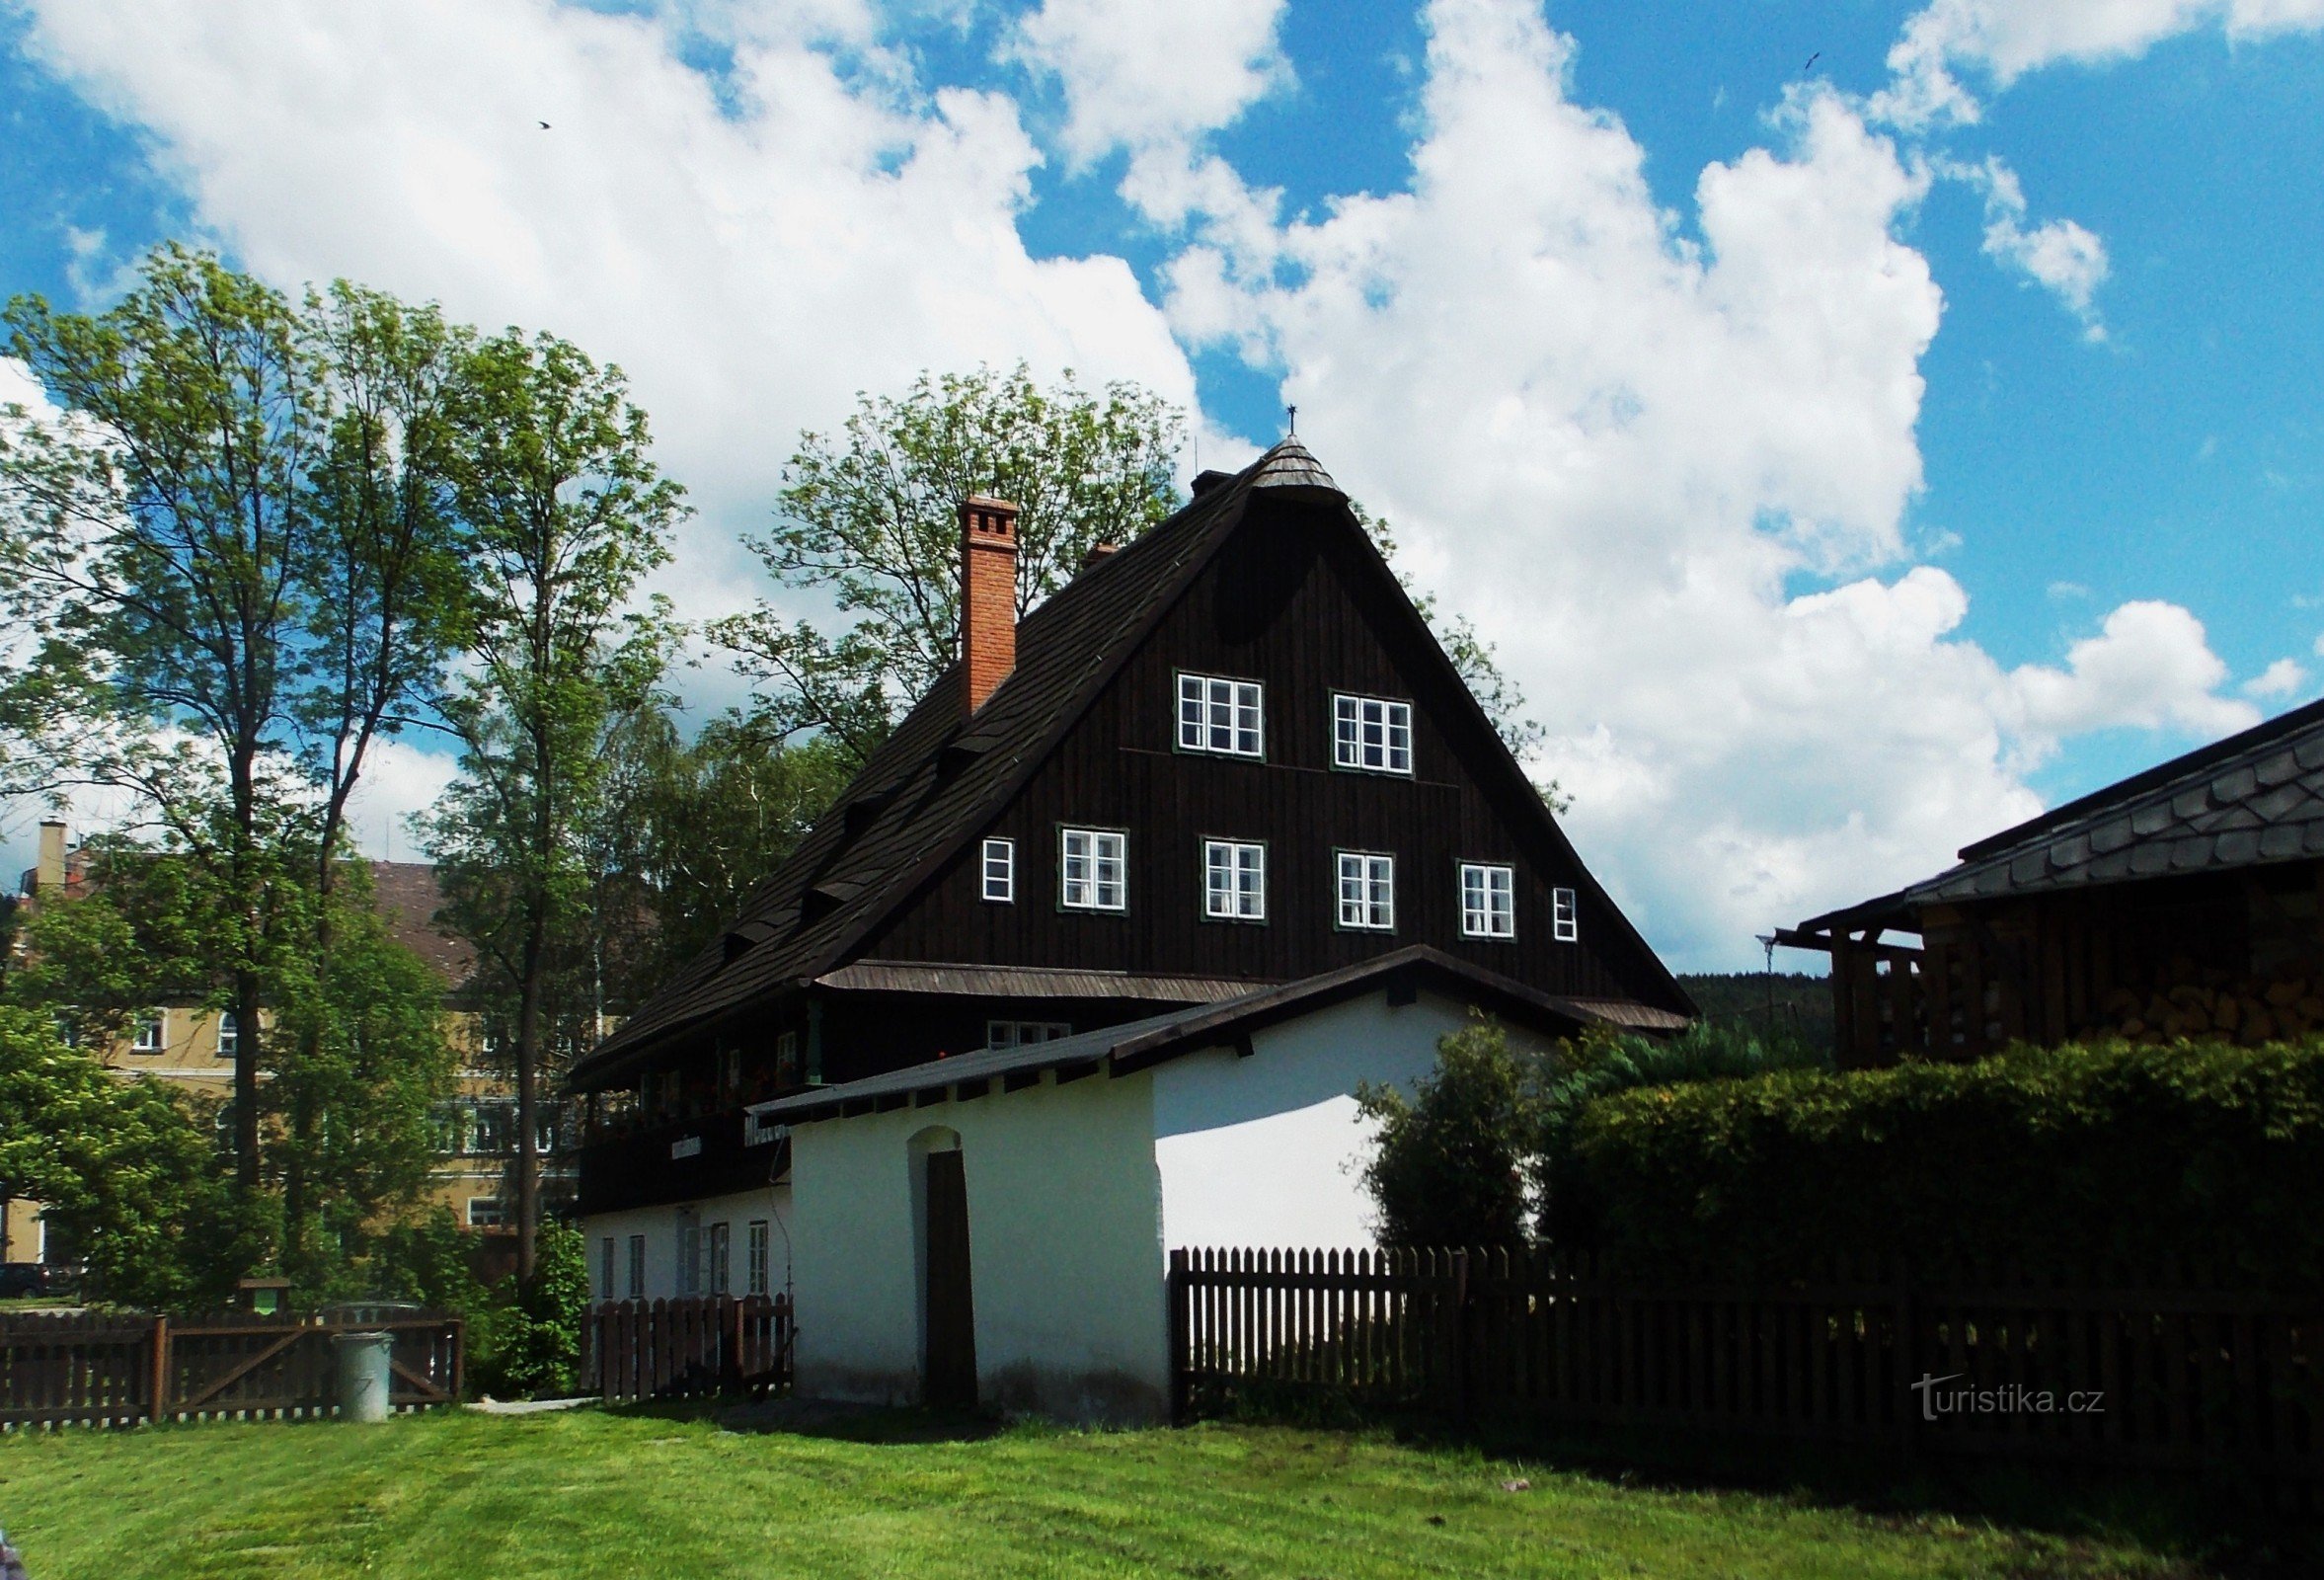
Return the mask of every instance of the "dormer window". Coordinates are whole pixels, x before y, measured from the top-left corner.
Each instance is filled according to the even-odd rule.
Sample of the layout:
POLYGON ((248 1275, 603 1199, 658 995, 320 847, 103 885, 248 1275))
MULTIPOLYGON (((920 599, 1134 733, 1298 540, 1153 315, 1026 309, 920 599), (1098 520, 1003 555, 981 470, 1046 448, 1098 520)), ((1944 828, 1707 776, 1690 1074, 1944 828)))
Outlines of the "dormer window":
POLYGON ((1339 768, 1404 775, 1412 775, 1412 704, 1407 701, 1338 693, 1334 695, 1334 762, 1339 768))
POLYGON ((1179 674, 1178 746, 1181 750, 1255 757, 1264 756, 1264 739, 1262 686, 1258 682, 1187 673, 1179 674))

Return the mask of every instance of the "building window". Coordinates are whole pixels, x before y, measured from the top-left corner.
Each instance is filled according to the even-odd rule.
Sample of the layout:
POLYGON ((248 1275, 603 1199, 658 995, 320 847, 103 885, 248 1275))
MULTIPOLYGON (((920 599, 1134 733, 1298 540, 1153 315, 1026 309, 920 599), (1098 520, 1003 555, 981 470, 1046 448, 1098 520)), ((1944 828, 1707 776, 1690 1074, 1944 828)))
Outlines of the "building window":
POLYGON ((495 1196, 470 1197, 466 1203, 466 1222, 470 1227, 494 1227, 503 1226, 506 1221, 502 1202, 495 1196))
POLYGON ((1204 841, 1204 914, 1212 919, 1265 920, 1265 892, 1266 846, 1260 843, 1219 840, 1204 841))
POLYGON ((628 1253, 626 1295, 629 1300, 642 1300, 645 1294, 646 1282, 646 1235, 632 1233, 628 1238, 628 1253))
POLYGON ((469 1151, 474 1154, 502 1154, 509 1149, 512 1129, 507 1108, 504 1105, 486 1104, 474 1108, 474 1124, 469 1136, 469 1151))
POLYGON ((1560 942, 1573 942, 1578 940, 1578 912, 1576 891, 1570 888, 1554 888, 1552 892, 1553 911, 1553 938, 1560 942))
POLYGON ((466 1131, 466 1111, 457 1105, 450 1105, 435 1110, 430 1117, 431 1142, 433 1149, 439 1155, 455 1155, 461 1151, 466 1131))
POLYGON ((1334 760, 1337 767, 1408 775, 1412 773, 1412 710, 1409 702, 1345 694, 1334 694, 1334 760))
POLYGON ((1126 908, 1125 834, 1118 832, 1068 828, 1060 832, 1060 903, 1065 908, 1120 911, 1126 908))
POLYGON ((598 1271, 598 1299, 609 1302, 615 1298, 616 1244, 613 1236, 605 1236, 601 1238, 598 1271))
POLYGON ((731 1295, 731 1224, 723 1222, 711 1225, 709 1233, 709 1293, 714 1296, 731 1295))
POLYGON ((1072 1035, 1072 1026, 1068 1023, 1021 1021, 1015 1020, 988 1020, 986 1027, 986 1047, 996 1049, 1015 1048, 1057 1040, 1072 1035))
POLYGON ((739 1048, 729 1048, 723 1051, 721 1059, 723 1088, 731 1093, 739 1091, 742 1082, 741 1054, 739 1048))
POLYGON ((1186 750, 1256 757, 1263 756, 1263 715, 1262 686, 1256 682, 1183 673, 1179 677, 1178 746, 1186 750))
POLYGON ((746 1294, 753 1296, 766 1296, 770 1290, 770 1226, 768 1221, 752 1221, 746 1226, 746 1294))
POLYGON ((682 1298, 694 1298, 701 1294, 702 1256, 702 1231, 695 1222, 687 1221, 680 1224, 677 1234, 676 1294, 682 1298))
POLYGON ((1342 851, 1338 855, 1338 919, 1340 927, 1360 930, 1394 931, 1394 859, 1391 855, 1342 851))
POLYGON ((1504 865, 1461 863, 1460 870, 1462 935, 1473 938, 1511 939, 1514 937, 1513 868, 1504 865))
POLYGON ((154 1010, 138 1017, 133 1029, 130 1051, 137 1054, 160 1054, 164 1048, 166 1010, 154 1010))
POLYGON ((988 838, 982 841, 982 900, 996 903, 1014 903, 1014 840, 1009 838, 988 838))
POLYGON ((799 1050, 799 1034, 795 1031, 786 1031, 778 1035, 776 1042, 776 1068, 778 1085, 786 1087, 799 1084, 800 1078, 799 1050))
POLYGON ((218 1014, 216 1026, 216 1057, 222 1060, 233 1060, 239 1056, 239 1027, 236 1015, 229 1010, 218 1014))
POLYGON ((554 1156, 559 1148, 559 1117, 554 1111, 536 1118, 535 1141, 535 1151, 542 1156, 554 1156))

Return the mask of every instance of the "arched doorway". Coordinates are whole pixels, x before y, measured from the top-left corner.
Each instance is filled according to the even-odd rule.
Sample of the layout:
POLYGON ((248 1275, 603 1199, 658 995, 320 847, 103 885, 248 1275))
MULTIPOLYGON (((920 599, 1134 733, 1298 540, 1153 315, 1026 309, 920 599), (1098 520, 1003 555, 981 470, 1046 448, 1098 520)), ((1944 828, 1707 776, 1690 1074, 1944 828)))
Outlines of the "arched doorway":
POLYGON ((972 1409, 977 1396, 972 1288, 964 1155, 958 1134, 942 1127, 916 1134, 911 1143, 919 1205, 923 1403, 940 1408, 972 1409))

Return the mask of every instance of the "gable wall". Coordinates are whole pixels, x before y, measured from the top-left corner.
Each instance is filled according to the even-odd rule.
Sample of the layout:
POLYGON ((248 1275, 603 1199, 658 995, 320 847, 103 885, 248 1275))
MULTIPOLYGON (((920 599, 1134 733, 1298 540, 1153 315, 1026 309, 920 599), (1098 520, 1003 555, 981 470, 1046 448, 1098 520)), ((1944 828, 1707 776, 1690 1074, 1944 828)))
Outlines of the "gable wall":
POLYGON ((1365 552, 1325 510, 1261 505, 1017 797, 892 922, 866 941, 859 957, 1129 970, 1268 981, 1298 979, 1420 941, 1552 992, 1664 999, 1659 969, 1620 933, 1569 857, 1495 802, 1462 756, 1480 753, 1456 712, 1458 697, 1437 692, 1400 636, 1407 622, 1358 560, 1365 552), (1262 762, 1175 750, 1176 672, 1183 670, 1262 680, 1266 687, 1266 759, 1262 762), (1334 768, 1330 694, 1337 689, 1411 699, 1415 704, 1415 774, 1409 779, 1334 768), (1057 826, 1069 822, 1128 830, 1129 902, 1125 915, 1065 911, 1057 905, 1057 826), (1263 924, 1209 921, 1201 916, 1201 848, 1205 835, 1267 841, 1269 920, 1263 924), (1394 934, 1340 931, 1336 924, 1335 848, 1388 851, 1397 857, 1397 926, 1394 934), (1456 864, 1463 859, 1509 862, 1517 868, 1517 939, 1511 943, 1460 937, 1456 864), (1018 900, 1010 906, 979 899, 979 840, 989 834, 1017 840, 1018 900), (1581 942, 1552 941, 1551 887, 1582 890, 1581 942))

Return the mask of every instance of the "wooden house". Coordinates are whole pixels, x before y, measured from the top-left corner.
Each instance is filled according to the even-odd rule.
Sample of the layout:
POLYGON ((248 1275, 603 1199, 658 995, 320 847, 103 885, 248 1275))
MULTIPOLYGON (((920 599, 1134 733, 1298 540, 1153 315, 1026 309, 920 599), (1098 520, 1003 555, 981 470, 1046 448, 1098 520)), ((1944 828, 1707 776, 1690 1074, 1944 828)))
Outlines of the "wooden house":
POLYGON ((1135 542, 1097 556, 1058 593, 1016 623, 1014 507, 976 498, 963 505, 963 659, 901 722, 839 801, 721 936, 572 1072, 588 1115, 579 1189, 600 1297, 664 1296, 762 1286, 767 1227, 783 1197, 789 1139, 769 1102, 976 1051, 1039 1044, 1320 977, 1419 945, 1560 1004, 1573 1021, 1671 1030, 1692 1013, 1684 992, 1594 881, 1321 466, 1294 438, 1236 474, 1202 474, 1187 507, 1135 542))
POLYGON ((2049 1044, 2102 1032, 2151 1040, 2207 1035, 2252 1042, 2324 1030, 2324 701, 2319 701, 2137 774, 1961 849, 1956 867, 1892 894, 1819 916, 1776 934, 1780 943, 1830 953, 1840 1062, 1876 1066, 1908 1057, 1975 1058, 2018 1040, 2049 1044))

